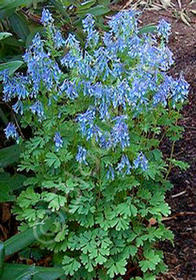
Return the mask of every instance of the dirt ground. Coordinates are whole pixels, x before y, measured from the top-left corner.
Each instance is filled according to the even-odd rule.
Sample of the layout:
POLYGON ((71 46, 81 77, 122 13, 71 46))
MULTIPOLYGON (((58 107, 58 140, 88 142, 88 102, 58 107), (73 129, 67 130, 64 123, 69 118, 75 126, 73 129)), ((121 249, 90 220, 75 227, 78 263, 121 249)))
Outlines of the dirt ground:
MULTIPOLYGON (((183 117, 180 123, 185 129, 183 139, 176 143, 174 153, 174 158, 178 160, 182 160, 190 164, 190 168, 184 172, 173 170, 169 178, 174 185, 172 190, 167 196, 167 201, 171 207, 172 213, 168 220, 164 224, 172 230, 175 236, 174 243, 174 247, 168 243, 164 243, 160 245, 164 251, 165 259, 169 269, 168 273, 159 279, 189 280, 196 279, 196 230, 196 205, 195 201, 196 187, 196 15, 189 13, 191 21, 189 26, 185 24, 182 20, 173 16, 174 8, 172 8, 162 9, 158 11, 153 11, 145 10, 141 17, 141 25, 152 23, 157 23, 162 17, 172 24, 172 34, 169 41, 169 46, 174 55, 175 63, 170 72, 174 77, 178 77, 181 70, 184 74, 185 78, 190 85, 189 102, 183 109, 183 117)), ((179 12, 184 9, 188 12, 190 1, 181 1, 182 6, 181 10, 177 0, 175 4, 175 9, 179 12)), ((165 153, 169 152, 170 146, 168 142, 161 147, 165 153)), ((190 8, 196 8, 196 1, 195 6, 190 8)))

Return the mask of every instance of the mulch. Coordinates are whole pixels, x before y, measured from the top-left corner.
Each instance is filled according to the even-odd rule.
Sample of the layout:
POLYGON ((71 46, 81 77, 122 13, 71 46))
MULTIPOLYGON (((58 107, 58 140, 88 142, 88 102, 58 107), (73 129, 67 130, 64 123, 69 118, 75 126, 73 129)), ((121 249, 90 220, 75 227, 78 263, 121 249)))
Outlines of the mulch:
MULTIPOLYGON (((172 24, 172 34, 169 41, 169 46, 174 55, 175 65, 170 69, 170 74, 174 77, 179 77, 181 70, 190 86, 190 90, 188 100, 188 104, 183 107, 182 118, 179 123, 184 127, 185 131, 181 140, 176 143, 174 151, 174 158, 189 163, 190 168, 186 171, 173 170, 170 175, 170 180, 175 187, 167 195, 167 201, 171 208, 172 212, 168 220, 164 222, 167 227, 171 229, 174 234, 174 248, 168 241, 160 244, 161 249, 163 249, 166 263, 169 268, 168 273, 158 278, 161 280, 165 279, 184 280, 192 280, 196 279, 196 203, 196 127, 196 16, 192 14, 190 26, 186 25, 181 19, 176 19, 173 15, 173 8, 168 8, 167 10, 153 11, 145 10, 140 19, 142 26, 151 23, 157 23, 162 17, 172 24)), ((162 150, 164 154, 169 154, 170 148, 170 144, 167 140, 162 146, 162 150)), ((182 9, 188 7, 188 1, 181 1, 182 5, 182 9)), ((180 10, 176 2, 175 10, 180 10)))

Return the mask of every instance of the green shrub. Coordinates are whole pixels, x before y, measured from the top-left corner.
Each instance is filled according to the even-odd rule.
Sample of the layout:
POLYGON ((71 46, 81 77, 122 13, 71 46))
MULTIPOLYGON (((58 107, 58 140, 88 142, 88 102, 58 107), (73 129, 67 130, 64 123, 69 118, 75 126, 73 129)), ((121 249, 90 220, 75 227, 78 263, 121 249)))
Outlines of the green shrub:
POLYGON ((156 34, 146 33, 138 31, 136 11, 123 11, 114 16, 109 22, 110 32, 101 33, 95 29, 93 16, 89 15, 82 21, 86 38, 85 46, 82 50, 75 36, 70 33, 66 41, 53 24, 53 18, 47 9, 42 12, 42 21, 46 31, 46 40, 42 39, 38 33, 35 37, 33 43, 24 55, 24 60, 27 65, 27 75, 17 75, 10 78, 7 73, 3 73, 4 91, 4 101, 18 97, 18 101, 13 105, 13 109, 20 114, 22 127, 30 127, 32 135, 29 140, 22 140, 14 125, 10 122, 5 130, 7 138, 12 137, 25 144, 19 169, 29 171, 29 178, 25 183, 26 189, 18 197, 14 212, 22 223, 21 230, 49 221, 51 225, 50 231, 41 238, 37 238, 41 246, 53 252, 53 262, 63 267, 67 279, 113 279, 126 273, 128 263, 136 264, 142 272, 135 279, 154 279, 160 272, 164 272, 166 268, 163 261, 163 253, 155 246, 158 241, 167 239, 172 240, 173 234, 162 224, 162 218, 170 214, 170 209, 165 200, 165 193, 172 186, 167 179, 167 171, 171 169, 172 159, 167 164, 159 148, 162 137, 166 134, 173 143, 180 138, 182 130, 177 124, 180 114, 179 112, 188 93, 188 85, 182 76, 176 80, 165 73, 173 62, 171 53, 166 44, 170 31, 170 25, 162 20, 158 26, 156 34), (153 227, 150 222, 151 218, 157 222, 153 227))

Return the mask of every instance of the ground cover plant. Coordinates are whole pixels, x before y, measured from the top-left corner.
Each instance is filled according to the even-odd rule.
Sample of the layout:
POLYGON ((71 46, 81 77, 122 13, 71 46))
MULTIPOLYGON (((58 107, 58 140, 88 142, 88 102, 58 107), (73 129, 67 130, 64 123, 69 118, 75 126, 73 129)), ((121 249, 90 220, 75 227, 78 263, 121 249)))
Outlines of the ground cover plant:
POLYGON ((37 235, 40 244, 53 252, 53 263, 62 265, 67 279, 122 279, 120 275, 124 275, 128 263, 136 263, 141 270, 136 279, 155 279, 158 274, 165 271, 162 252, 155 247, 158 240, 172 239, 172 233, 162 224, 162 218, 171 212, 164 199, 165 193, 171 186, 167 178, 173 164, 184 167, 185 165, 170 158, 165 161, 159 148, 163 135, 167 135, 169 139, 174 142, 180 138, 182 128, 177 125, 183 103, 188 93, 188 85, 182 75, 176 80, 165 73, 173 62, 172 54, 166 45, 170 31, 170 25, 162 20, 157 27, 155 34, 141 32, 137 25, 137 13, 133 11, 123 11, 114 16, 109 22, 110 31, 101 33, 95 29, 93 16, 88 15, 82 23, 86 37, 86 45, 81 47, 75 36, 71 34, 65 40, 53 24, 53 19, 49 11, 43 10, 42 21, 46 31, 46 38, 36 35, 31 46, 23 56, 27 66, 27 75, 16 75, 10 78, 5 71, 2 75, 4 86, 4 100, 9 103, 13 99, 19 98, 13 106, 14 110, 21 115, 21 127, 30 127, 32 136, 27 140, 22 139, 14 124, 10 122, 5 130, 7 138, 14 137, 18 143, 24 142, 25 146, 19 167, 20 171, 26 170, 30 176, 25 183, 26 189, 18 197, 14 212, 22 223, 21 230, 49 222, 51 227, 48 233, 40 239, 37 235), (155 228, 150 224, 153 219, 157 222, 155 228))

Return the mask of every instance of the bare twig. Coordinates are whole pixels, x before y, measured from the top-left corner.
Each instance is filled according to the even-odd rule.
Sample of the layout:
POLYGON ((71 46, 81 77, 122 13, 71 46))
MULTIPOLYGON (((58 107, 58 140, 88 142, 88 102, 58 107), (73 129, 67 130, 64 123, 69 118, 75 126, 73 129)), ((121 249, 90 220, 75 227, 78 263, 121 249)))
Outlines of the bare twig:
POLYGON ((185 190, 181 192, 173 195, 170 197, 174 198, 178 197, 186 193, 186 190, 185 190))

